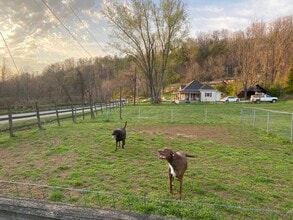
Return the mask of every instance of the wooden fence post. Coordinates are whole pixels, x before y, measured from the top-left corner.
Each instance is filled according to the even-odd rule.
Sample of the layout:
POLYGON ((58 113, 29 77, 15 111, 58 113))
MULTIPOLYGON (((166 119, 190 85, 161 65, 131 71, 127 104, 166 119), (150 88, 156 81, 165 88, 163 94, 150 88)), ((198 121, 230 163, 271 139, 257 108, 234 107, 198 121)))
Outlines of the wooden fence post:
POLYGON ((85 118, 84 106, 84 102, 82 100, 82 111, 83 121, 85 118))
POLYGON ((74 108, 73 104, 71 104, 72 116, 72 121, 75 123, 76 122, 75 117, 74 108))
POLYGON ((103 113, 103 103, 102 102, 100 103, 101 109, 101 113, 103 113))
POLYGON ((8 107, 8 113, 9 121, 9 125, 10 137, 14 137, 15 135, 13 133, 13 123, 12 112, 10 104, 8 107))
POLYGON ((96 116, 98 115, 97 104, 98 103, 94 103, 95 112, 96 116))
POLYGON ((38 102, 35 102, 36 112, 38 124, 39 129, 42 129, 41 124, 40 116, 38 102))
POLYGON ((55 104, 56 116, 58 124, 59 127, 60 125, 60 121, 58 109, 57 104, 55 104))
POLYGON ((94 119, 95 117, 93 110, 93 107, 92 98, 90 95, 90 107, 91 119, 94 119))

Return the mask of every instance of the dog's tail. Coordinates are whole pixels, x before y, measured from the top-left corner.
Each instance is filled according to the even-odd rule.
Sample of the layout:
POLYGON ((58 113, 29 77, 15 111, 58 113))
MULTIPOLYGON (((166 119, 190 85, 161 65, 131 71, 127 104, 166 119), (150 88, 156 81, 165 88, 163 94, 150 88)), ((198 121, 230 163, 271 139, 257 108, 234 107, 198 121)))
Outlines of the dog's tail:
POLYGON ((125 129, 127 125, 127 121, 126 120, 124 127, 125 129))
POLYGON ((195 156, 194 155, 186 154, 184 155, 187 157, 195 158, 195 156))

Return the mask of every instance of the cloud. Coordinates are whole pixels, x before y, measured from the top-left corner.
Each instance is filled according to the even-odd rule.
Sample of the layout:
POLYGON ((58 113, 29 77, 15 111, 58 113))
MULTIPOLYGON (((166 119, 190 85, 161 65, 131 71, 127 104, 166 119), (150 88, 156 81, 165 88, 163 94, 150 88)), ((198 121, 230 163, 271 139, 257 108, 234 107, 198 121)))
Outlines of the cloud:
MULTIPOLYGON (((86 57, 88 55, 73 38, 71 34, 78 40, 88 52, 94 56, 100 56, 109 55, 110 51, 106 43, 108 39, 109 26, 101 12, 104 2, 110 3, 113 0, 4 0, 0 0, 0 30, 4 37, 19 68, 23 66, 31 66, 32 70, 37 71, 41 71, 44 67, 44 65, 64 60, 69 57, 86 57), (46 3, 71 33, 68 32, 42 1, 46 3), (86 31, 90 30, 95 39, 86 31), (77 14, 79 18, 75 16, 72 10, 77 14)), ((236 1, 226 0, 183 0, 186 4, 191 26, 191 37, 195 37, 199 31, 210 31, 222 29, 236 30, 243 29, 252 21, 256 20, 272 21, 278 17, 288 15, 292 15, 293 8, 293 4, 292 0, 243 0, 236 1)), ((10 57, 2 39, 0 39, 0 66, 4 57, 7 61, 7 65, 12 65, 10 57)), ((119 0, 122 2, 127 0, 119 0)))
MULTIPOLYGON (((69 57, 83 57, 88 56, 73 38, 71 34, 86 48, 95 56, 103 53, 97 44, 93 44, 93 39, 89 36, 88 29, 99 34, 97 27, 101 18, 98 16, 102 6, 100 0, 96 1, 90 0, 63 0, 62 2, 58 0, 44 0, 48 7, 40 0, 31 0, 27 1, 19 0, 8 1, 4 0, 0 0, 0 6, 1 10, 0 19, 0 29, 18 66, 27 65, 26 59, 34 60, 37 64, 39 59, 49 60, 52 62, 58 62, 69 57), (72 11, 73 9, 83 22, 82 24, 72 11), (70 35, 60 22, 60 21, 71 31, 70 35), (60 20, 59 20, 52 14, 51 10, 60 20)), ((9 59, 9 55, 2 39, 0 39, 0 56, 9 59)), ((43 67, 41 66, 37 69, 40 71, 43 67)), ((96 33, 96 38, 100 37, 96 33)))
POLYGON ((196 36, 198 32, 202 31, 207 32, 214 31, 212 30, 227 29, 233 31, 237 30, 244 29, 252 22, 257 20, 261 20, 266 22, 270 22, 280 17, 288 15, 292 15, 293 8, 293 4, 292 0, 253 0, 231 1, 227 0, 219 1, 211 1, 213 0, 201 1, 197 0, 193 1, 189 0, 187 5, 188 9, 188 13, 192 19, 190 20, 192 29, 191 31, 191 35, 196 36))

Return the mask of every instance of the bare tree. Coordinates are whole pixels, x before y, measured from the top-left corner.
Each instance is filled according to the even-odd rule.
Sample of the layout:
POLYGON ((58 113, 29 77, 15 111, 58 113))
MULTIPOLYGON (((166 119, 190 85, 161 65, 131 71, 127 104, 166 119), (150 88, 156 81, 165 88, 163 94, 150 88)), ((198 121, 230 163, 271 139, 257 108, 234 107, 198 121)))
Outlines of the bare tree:
POLYGON ((148 83, 153 103, 159 103, 165 77, 165 74, 171 52, 178 44, 180 40, 184 39, 187 35, 187 15, 183 4, 181 0, 161 0, 157 6, 152 0, 130 0, 128 5, 126 4, 115 2, 111 4, 105 4, 104 11, 105 16, 113 26, 113 31, 111 36, 113 40, 112 46, 118 50, 132 57, 140 70, 144 75, 148 83))
POLYGON ((66 72, 63 65, 60 63, 55 63, 57 64, 53 64, 46 68, 48 69, 44 71, 46 76, 55 80, 55 84, 57 83, 57 86, 55 85, 52 85, 51 90, 52 88, 60 90, 59 91, 59 96, 61 96, 62 92, 63 91, 64 91, 69 102, 71 102, 73 101, 69 90, 66 85, 66 72))
POLYGON ((245 98, 247 98, 247 88, 252 85, 258 82, 258 76, 259 52, 260 52, 259 47, 261 38, 258 37, 254 29, 254 25, 252 25, 244 31, 237 32, 234 34, 233 45, 234 46, 233 51, 235 57, 237 61, 237 75, 242 84, 244 91, 245 98))
POLYGON ((287 79, 287 75, 290 64, 290 58, 293 54, 293 16, 289 16, 287 17, 279 18, 273 22, 269 29, 268 37, 266 46, 267 46, 267 76, 269 84, 272 84, 276 82, 276 80, 283 81, 287 79))

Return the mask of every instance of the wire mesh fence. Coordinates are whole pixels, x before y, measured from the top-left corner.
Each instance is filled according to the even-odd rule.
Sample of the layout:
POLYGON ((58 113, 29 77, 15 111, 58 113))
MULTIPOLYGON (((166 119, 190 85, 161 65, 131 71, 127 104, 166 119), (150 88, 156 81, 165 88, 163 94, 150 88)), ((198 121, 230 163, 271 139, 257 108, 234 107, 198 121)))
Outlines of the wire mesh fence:
MULTIPOLYGON (((188 105, 183 108, 177 105, 164 106, 130 106, 125 110, 123 110, 123 117, 132 119, 136 123, 141 123, 146 124, 156 122, 168 124, 238 124, 242 123, 262 130, 269 134, 274 135, 286 141, 293 143, 293 113, 284 112, 248 107, 235 107, 235 105, 223 106, 222 102, 213 104, 198 105, 188 105)), ((82 109, 76 107, 73 109, 61 110, 49 112, 55 116, 47 115, 50 113, 40 113, 40 120, 38 120, 35 113, 28 113, 17 118, 17 116, 13 116, 13 128, 16 129, 28 128, 36 126, 37 124, 41 125, 47 122, 57 121, 56 116, 55 117, 57 111, 59 113, 58 120, 69 119, 73 120, 77 117, 83 115, 83 111, 90 110, 86 108, 82 109), (23 119, 28 117, 34 117, 33 119, 25 120, 23 119)), ((110 117, 108 109, 116 108, 120 105, 111 104, 109 105, 94 105, 93 111, 97 114, 97 112, 105 110, 107 119, 110 117)), ((0 131, 8 131, 12 127, 12 123, 9 125, 8 115, 6 118, 0 118, 0 131)))
POLYGON ((277 136, 284 140, 289 141, 293 144, 293 113, 269 110, 257 108, 242 107, 241 110, 241 122, 252 126, 265 131, 268 134, 272 134, 277 136))
POLYGON ((265 132, 270 135, 273 135, 287 142, 293 143, 293 113, 283 112, 242 106, 238 108, 233 105, 223 107, 221 104, 212 104, 208 105, 190 105, 189 107, 181 108, 177 106, 170 106, 169 108, 158 106, 150 106, 136 107, 135 110, 127 111, 122 112, 125 118, 131 118, 134 123, 143 124, 151 124, 155 122, 163 124, 192 124, 196 125, 209 124, 243 124, 257 128, 265 132))
POLYGON ((274 210, 250 208, 246 208, 234 205, 219 204, 200 202, 192 202, 184 200, 180 200, 156 198, 146 196, 126 195, 107 192, 102 192, 85 189, 80 189, 66 188, 44 185, 32 184, 16 182, 0 181, 0 196, 35 199, 45 201, 52 201, 56 202, 96 208, 117 210, 148 214, 174 217, 188 219, 285 219, 292 219, 293 213, 274 210))
POLYGON ((232 123, 239 123, 239 116, 240 108, 235 108, 235 106, 231 106, 228 108, 220 108, 220 104, 216 104, 202 105, 191 105, 181 108, 181 106, 171 105, 169 107, 163 106, 139 106, 135 108, 135 110, 128 111, 124 111, 123 114, 125 118, 131 118, 139 123, 151 123, 158 122, 162 123, 187 124, 202 124, 209 123, 207 124, 232 123))

